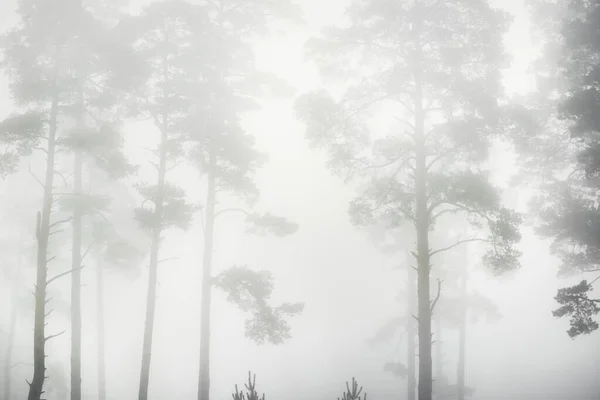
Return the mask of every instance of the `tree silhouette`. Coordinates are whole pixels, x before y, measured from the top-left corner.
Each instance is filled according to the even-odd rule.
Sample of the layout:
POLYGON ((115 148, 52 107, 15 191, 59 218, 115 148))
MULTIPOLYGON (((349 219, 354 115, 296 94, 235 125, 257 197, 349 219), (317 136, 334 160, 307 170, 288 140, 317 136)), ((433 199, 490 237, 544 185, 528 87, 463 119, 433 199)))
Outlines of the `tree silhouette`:
POLYGON ((307 125, 307 138, 311 145, 328 150, 331 168, 347 179, 362 178, 361 194, 350 206, 351 221, 358 225, 368 225, 379 220, 387 220, 390 225, 411 224, 416 231, 417 245, 413 254, 418 262, 419 400, 431 400, 432 394, 430 267, 436 256, 463 243, 478 242, 491 244, 483 260, 496 274, 518 267, 519 252, 512 246, 521 239, 517 227, 521 217, 502 206, 498 190, 490 184, 483 162, 487 158, 493 138, 514 124, 508 110, 499 104, 501 93, 500 71, 506 59, 502 46, 502 36, 508 25, 507 15, 492 8, 483 0, 467 5, 461 2, 407 1, 393 2, 372 0, 365 2, 355 2, 347 8, 348 28, 331 27, 309 43, 309 52, 327 74, 350 79, 350 88, 337 99, 325 91, 304 95, 297 102, 298 117, 307 125), (477 231, 474 235, 468 234, 445 247, 431 248, 428 234, 443 217, 457 214, 474 225, 477 231), (394 133, 384 135, 373 125, 376 117, 377 126, 383 126, 394 133), (481 225, 487 226, 489 233, 481 235, 481 225))

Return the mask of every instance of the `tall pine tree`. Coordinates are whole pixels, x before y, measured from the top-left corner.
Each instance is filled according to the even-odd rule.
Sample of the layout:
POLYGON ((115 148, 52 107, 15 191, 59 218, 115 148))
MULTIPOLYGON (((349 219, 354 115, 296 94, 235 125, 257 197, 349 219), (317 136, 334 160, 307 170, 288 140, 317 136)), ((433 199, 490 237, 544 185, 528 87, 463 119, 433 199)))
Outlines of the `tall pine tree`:
POLYGON ((418 400, 432 400, 432 337, 431 317, 434 304, 430 295, 430 266, 441 253, 463 243, 475 241, 492 244, 483 261, 497 274, 517 267, 519 254, 512 246, 521 239, 517 229, 520 216, 502 206, 498 190, 490 184, 484 165, 490 150, 492 139, 505 125, 504 112, 498 101, 503 96, 499 70, 505 66, 506 58, 501 41, 509 22, 506 14, 493 8, 484 0, 474 2, 421 0, 392 2, 380 0, 353 3, 347 10, 348 26, 327 29, 320 38, 313 39, 309 47, 312 57, 320 63, 324 72, 351 80, 351 86, 338 99, 324 91, 302 96, 297 103, 298 116, 307 124, 307 138, 313 146, 326 149, 330 156, 330 166, 345 177, 363 177, 362 193, 350 206, 353 223, 364 225, 378 219, 386 219, 396 224, 410 223, 416 231, 417 245, 413 254, 417 262, 418 298, 419 373, 418 400), (467 234, 446 247, 432 248, 428 236, 438 220, 456 213, 479 228, 472 235, 467 234), (481 234, 480 225, 487 225, 487 234, 481 234), (387 128, 391 134, 380 133, 387 128))
POLYGON ((210 392, 210 348, 212 287, 216 285, 228 293, 228 299, 245 311, 252 313, 252 318, 246 321, 246 335, 258 342, 268 341, 277 344, 288 338, 290 329, 284 317, 295 315, 303 309, 301 304, 284 304, 274 308, 267 303, 273 289, 272 276, 264 271, 256 272, 246 267, 235 266, 223 271, 217 277, 213 276, 212 258, 215 236, 215 222, 222 214, 235 213, 245 217, 249 230, 255 233, 270 233, 280 237, 295 233, 297 225, 270 213, 258 214, 253 209, 259 194, 253 179, 254 172, 265 162, 265 156, 254 149, 254 138, 246 133, 241 124, 242 116, 260 107, 257 97, 287 92, 287 86, 273 75, 256 70, 251 39, 269 31, 269 25, 276 17, 298 19, 298 10, 286 1, 274 3, 266 1, 248 2, 217 1, 206 8, 217 34, 212 37, 211 48, 207 48, 194 93, 194 108, 187 122, 189 139, 193 146, 189 155, 192 161, 206 177, 207 191, 203 215, 204 239, 202 269, 200 354, 198 392, 198 400, 208 400, 210 392), (228 197, 234 202, 231 207, 219 206, 228 197))
POLYGON ((597 60, 600 37, 599 9, 595 1, 569 1, 533 0, 528 2, 534 21, 534 31, 541 45, 541 56, 536 62, 537 92, 530 96, 529 105, 535 112, 535 118, 530 121, 535 133, 518 138, 517 144, 526 168, 537 174, 526 183, 541 188, 541 194, 534 199, 532 210, 536 211, 538 231, 543 236, 552 239, 552 250, 562 261, 558 276, 565 277, 584 276, 578 284, 559 289, 555 298, 559 306, 553 313, 556 317, 570 317, 569 336, 574 337, 595 331, 599 325, 594 318, 600 311, 600 298, 591 294, 600 269, 600 248, 597 243, 600 224, 597 199, 600 151, 599 121, 595 111, 599 102, 600 66, 597 60))

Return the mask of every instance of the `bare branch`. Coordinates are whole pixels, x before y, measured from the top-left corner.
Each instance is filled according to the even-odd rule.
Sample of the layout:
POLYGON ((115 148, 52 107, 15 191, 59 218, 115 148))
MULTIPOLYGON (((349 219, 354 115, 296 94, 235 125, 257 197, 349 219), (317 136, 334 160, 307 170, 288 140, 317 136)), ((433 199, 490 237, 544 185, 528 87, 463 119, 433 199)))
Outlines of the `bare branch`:
POLYGON ((80 259, 80 262, 83 262, 85 258, 94 244, 95 244, 95 241, 92 241, 88 246, 84 252, 80 259))
POLYGON ((55 338, 65 333, 66 331, 64 330, 56 334, 52 335, 49 336, 44 339, 45 343, 46 342, 51 339, 55 338))
POLYGON ((237 212, 245 214, 247 216, 251 215, 250 214, 249 212, 243 209, 239 208, 228 208, 218 211, 214 214, 214 216, 215 220, 217 216, 230 212, 237 212))
POLYGON ((58 175, 62 180, 65 186, 68 186, 68 177, 69 179, 72 175, 72 173, 66 176, 59 171, 57 170, 55 170, 54 173, 58 175))
POLYGON ((44 183, 41 182, 36 176, 33 172, 31 168, 31 163, 29 163, 28 166, 28 170, 30 174, 39 185, 44 189, 45 187, 44 183))
POLYGON ((179 257, 172 257, 164 259, 158 261, 157 264, 159 264, 165 262, 179 259, 179 257))
POLYGON ((471 238, 469 239, 459 240, 455 243, 449 246, 431 251, 430 250, 429 257, 431 257, 436 254, 439 253, 450 250, 451 249, 462 244, 470 242, 474 242, 476 241, 489 243, 491 241, 490 240, 479 238, 471 238))
POLYGON ((49 230, 58 225, 61 224, 69 222, 72 220, 72 217, 68 217, 68 218, 61 220, 60 220, 49 225, 49 230))
POLYGON ((432 302, 430 308, 430 310, 432 313, 435 307, 435 306, 439 300, 441 294, 442 284, 443 281, 439 279, 437 279, 438 285, 438 289, 436 297, 432 302))
POLYGON ((84 266, 80 266, 82 267, 75 268, 59 274, 49 279, 46 283, 46 285, 48 285, 52 282, 69 274, 70 274, 75 271, 80 270, 84 268, 84 266))

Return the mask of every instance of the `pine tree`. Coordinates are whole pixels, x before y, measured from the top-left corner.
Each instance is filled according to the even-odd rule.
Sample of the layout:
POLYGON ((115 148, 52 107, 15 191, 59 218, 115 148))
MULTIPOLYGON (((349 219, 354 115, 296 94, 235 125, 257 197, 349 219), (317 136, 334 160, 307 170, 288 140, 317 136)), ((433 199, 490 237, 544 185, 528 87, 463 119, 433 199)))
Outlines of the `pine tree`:
POLYGON ((297 224, 269 213, 258 214, 253 209, 259 194, 253 180, 254 173, 267 159, 254 148, 254 138, 245 133, 241 125, 241 116, 261 106, 255 98, 271 94, 285 94, 288 90, 287 85, 276 77, 255 69, 251 39, 269 32, 269 25, 278 18, 298 20, 299 10, 288 1, 273 2, 216 1, 207 6, 206 12, 211 15, 216 34, 212 37, 212 48, 208 50, 195 87, 194 108, 187 121, 188 137, 193 146, 188 156, 206 178, 207 191, 203 216, 204 239, 202 269, 201 327, 198 400, 208 400, 210 392, 210 342, 211 286, 216 285, 226 291, 229 299, 245 311, 252 312, 253 318, 246 321, 246 335, 259 343, 266 340, 277 344, 289 337, 290 327, 283 317, 296 315, 302 311, 302 304, 286 304, 274 308, 267 303, 273 289, 272 276, 264 271, 255 272, 246 267, 234 266, 213 277, 212 257, 215 237, 215 222, 220 215, 233 212, 245 216, 249 231, 260 234, 268 233, 283 237, 297 231, 297 224), (228 195, 240 201, 232 207, 218 207, 219 200, 228 195))
MULTIPOLYGON (((112 138, 109 124, 97 124, 103 118, 99 115, 108 108, 106 92, 99 89, 120 76, 107 72, 114 63, 114 58, 108 57, 108 48, 120 55, 115 40, 87 10, 82 9, 82 3, 62 0, 58 2, 45 0, 19 2, 18 13, 21 18, 20 26, 5 36, 3 44, 5 66, 9 75, 13 99, 24 112, 1 122, 2 135, 16 143, 46 144, 41 149, 46 157, 46 178, 37 181, 44 187, 42 210, 37 215, 36 235, 38 242, 34 344, 34 376, 30 384, 29 399, 41 399, 46 371, 45 342, 55 335, 45 336, 47 293, 49 284, 60 278, 73 274, 72 297, 72 348, 71 395, 73 399, 81 399, 80 338, 80 308, 79 304, 81 260, 80 219, 86 211, 80 203, 88 198, 81 193, 81 166, 84 160, 90 159, 107 169, 124 167, 123 157, 119 157, 119 142, 106 144, 105 139, 112 138), (61 213, 70 206, 75 218, 72 268, 48 278, 48 262, 54 258, 49 256, 49 236, 61 231, 60 226, 73 219, 66 217, 51 223, 51 214, 57 211, 56 205, 61 205, 61 213), (55 176, 58 172, 58 156, 66 150, 75 154, 76 197, 71 193, 55 193, 55 176), (90 118, 95 122, 91 125, 85 125, 90 118)), ((13 146, 4 159, 8 167, 15 161, 15 154, 24 154, 24 146, 13 146)))
POLYGON ((55 278, 48 278, 48 240, 59 222, 50 223, 53 201, 54 172, 59 110, 61 104, 60 91, 66 79, 61 73, 61 69, 64 53, 65 32, 61 23, 66 10, 49 2, 34 2, 20 1, 17 12, 21 19, 21 25, 4 37, 3 55, 11 85, 11 93, 15 103, 24 110, 21 114, 15 115, 2 122, 2 132, 3 136, 32 137, 45 140, 46 168, 45 177, 41 183, 44 189, 42 208, 38 213, 35 233, 37 241, 37 274, 35 288, 34 344, 34 371, 33 378, 30 383, 28 400, 41 400, 46 372, 45 343, 55 335, 46 336, 45 328, 46 322, 47 286, 55 278))
POLYGON ((500 101, 502 95, 499 71, 506 59, 502 46, 502 36, 508 26, 508 19, 505 13, 493 9, 483 0, 464 4, 460 2, 372 0, 351 5, 347 12, 349 27, 329 29, 309 46, 312 55, 321 65, 324 72, 351 79, 352 86, 337 99, 324 91, 302 96, 297 103, 298 116, 307 124, 307 138, 312 145, 328 150, 331 168, 346 178, 363 178, 362 194, 350 206, 352 221, 358 225, 367 225, 378 220, 386 220, 391 224, 409 224, 416 230, 417 246, 413 254, 417 262, 418 298, 419 374, 418 400, 430 400, 432 396, 432 309, 430 275, 431 264, 439 254, 466 242, 479 242, 492 244, 483 261, 497 274, 517 267, 519 254, 512 246, 521 239, 517 227, 521 217, 502 206, 498 190, 490 184, 484 166, 494 135, 511 125, 500 101), (458 238, 447 247, 432 248, 429 233, 444 216, 456 214, 475 224, 476 232, 458 238), (370 116, 377 117, 377 127, 384 125, 394 133, 381 135, 370 116), (487 234, 482 235, 481 225, 487 226, 487 234))
MULTIPOLYGON (((157 162, 151 162, 157 173, 156 183, 141 182, 137 188, 144 201, 134 212, 141 227, 150 234, 150 249, 149 272, 139 391, 138 400, 146 400, 148 397, 158 274, 160 244, 163 232, 172 228, 188 229, 196 207, 187 202, 184 190, 167 180, 167 172, 176 167, 184 152, 185 141, 183 123, 189 114, 193 103, 190 91, 196 81, 197 74, 202 74, 202 57, 210 53, 215 37, 208 15, 201 8, 182 1, 173 0, 152 3, 144 8, 139 16, 122 21, 118 30, 125 42, 133 44, 136 54, 147 68, 145 73, 145 85, 130 96, 129 113, 138 117, 151 119, 159 133, 158 146, 153 152, 157 162)), ((140 79, 144 76, 140 71, 140 79)))
POLYGON ((71 196, 65 196, 60 199, 61 209, 70 211, 72 216, 71 279, 71 371, 70 393, 71 400, 81 400, 81 336, 82 326, 81 303, 81 283, 83 254, 83 221, 107 206, 107 199, 95 193, 87 193, 84 189, 85 179, 84 174, 92 168, 100 169, 110 176, 115 178, 124 176, 133 170, 122 153, 123 140, 118 123, 111 114, 115 107, 116 95, 119 88, 114 83, 120 72, 111 62, 110 52, 115 50, 122 56, 127 50, 116 44, 118 39, 112 35, 108 22, 97 17, 96 13, 103 14, 102 5, 89 6, 81 0, 69 4, 73 8, 70 23, 70 56, 68 63, 73 85, 64 89, 65 95, 64 116, 70 120, 72 128, 64 132, 59 143, 61 147, 71 152, 73 157, 73 190, 71 196))
POLYGON ((552 251, 558 255, 562 262, 559 272, 560 277, 582 276, 586 278, 575 285, 559 289, 555 298, 559 306, 552 314, 557 317, 570 317, 569 336, 573 338, 596 331, 598 324, 593 317, 600 312, 600 299, 590 293, 598 277, 600 255, 597 243, 600 222, 597 204, 598 187, 597 183, 599 152, 598 120, 595 111, 598 101, 598 78, 597 45, 599 40, 597 19, 598 10, 594 2, 537 0, 528 2, 535 17, 534 31, 539 37, 543 53, 536 64, 537 91, 526 100, 533 113, 529 134, 518 137, 516 141, 525 169, 536 173, 528 177, 527 184, 538 188, 542 192, 532 203, 539 234, 552 240, 552 251))
POLYGON ((109 273, 120 272, 125 273, 137 268, 144 254, 143 236, 138 227, 131 224, 130 222, 136 223, 130 217, 134 208, 135 200, 126 185, 98 177, 94 180, 95 186, 99 186, 110 193, 111 203, 111 209, 106 211, 103 215, 89 220, 85 230, 90 232, 89 236, 90 244, 88 248, 95 264, 96 276, 97 352, 97 368, 98 400, 103 400, 107 399, 106 380, 106 366, 105 309, 106 279, 109 273))

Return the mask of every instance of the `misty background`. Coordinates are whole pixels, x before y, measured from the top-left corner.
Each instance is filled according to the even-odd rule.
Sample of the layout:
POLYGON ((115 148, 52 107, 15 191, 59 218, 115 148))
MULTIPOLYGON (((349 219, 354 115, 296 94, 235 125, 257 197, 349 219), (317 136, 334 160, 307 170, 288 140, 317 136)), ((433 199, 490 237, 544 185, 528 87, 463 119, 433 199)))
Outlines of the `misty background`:
MULTIPOLYGON (((356 377, 371 399, 393 399, 406 382, 382 370, 387 361, 400 361, 403 351, 399 343, 373 347, 367 343, 381 325, 404 309, 398 294, 403 288, 405 273, 394 268, 406 263, 402 254, 390 258, 379 251, 366 235, 348 222, 347 205, 355 192, 327 170, 325 155, 310 149, 304 138, 304 128, 293 115, 293 99, 262 101, 264 108, 245 119, 244 127, 257 139, 257 148, 270 156, 267 164, 257 172, 256 182, 261 192, 259 206, 299 223, 299 232, 285 239, 244 235, 243 221, 235 214, 223 216, 217 226, 214 256, 214 272, 235 264, 272 271, 276 283, 273 301, 305 301, 304 313, 291 320, 292 337, 282 345, 256 345, 244 337, 243 314, 225 301, 225 294, 214 292, 211 387, 215 399, 229 399, 235 383, 242 384, 249 370, 256 373, 259 389, 273 399, 337 399, 350 377, 356 377)), ((490 277, 472 256, 469 287, 487 295, 496 303, 502 318, 493 322, 480 321, 468 327, 467 383, 476 389, 472 400, 529 399, 600 399, 600 342, 597 335, 585 335, 572 341, 567 335, 568 321, 553 317, 555 291, 566 283, 556 277, 559 261, 549 253, 548 242, 540 239, 526 226, 521 248, 523 268, 500 278, 490 277)), ((190 399, 196 396, 198 368, 202 230, 198 215, 189 232, 169 231, 161 251, 161 259, 174 258, 160 264, 150 395, 155 399, 190 399)), ((126 273, 106 274, 107 376, 109 399, 133 399, 137 394, 144 313, 147 267, 137 266, 126 273)), ((304 42, 322 26, 340 18, 345 0, 300 0, 307 24, 278 37, 255 43, 258 67, 278 74, 303 92, 321 86, 316 68, 302 57, 304 42)), ((5 241, 20 238, 33 243, 33 230, 42 192, 28 172, 28 161, 24 162, 20 172, 0 182, 5 241), (31 221, 31 230, 14 231, 10 225, 13 218, 31 221)), ((504 76, 507 91, 524 94, 532 88, 528 70, 536 49, 529 38, 529 19, 520 0, 497 1, 516 17, 505 42, 514 59, 504 76)), ((95 361, 96 353, 94 272, 83 270, 83 399, 96 397, 95 361)), ((26 363, 15 367, 15 391, 25 393, 32 333, 32 318, 20 317, 14 361, 26 363)), ((127 151, 134 163, 143 164, 147 156, 139 144, 157 141, 155 129, 147 122, 131 122, 126 125, 127 151)), ((63 365, 64 381, 68 384, 69 332, 47 343, 48 363, 63 365)), ((445 331, 444 369, 453 380, 456 368, 455 331, 445 331)), ((10 285, 0 280, 0 328, 4 331, 10 317, 10 285)), ((16 22, 13 0, 0 2, 0 23, 3 31, 16 22)), ((0 119, 10 115, 12 108, 6 78, 0 74, 0 119)), ((68 302, 64 314, 56 311, 49 320, 49 333, 68 329, 68 302)), ((506 185, 512 168, 511 160, 499 154, 493 161, 506 185)), ((507 189, 508 204, 524 211, 528 193, 507 189)), ((177 183, 195 182, 199 174, 183 166, 170 176, 177 183)), ((35 268, 31 262, 23 271, 27 288, 31 292, 35 268)), ((204 185, 185 184, 190 197, 199 198, 204 192, 204 185)), ((56 285, 68 300, 69 279, 56 285)), ((33 161, 32 170, 41 176, 43 169, 33 161)), ((138 1, 131 5, 132 13, 146 2, 138 1)), ((0 344, 7 336, 0 332, 0 344)), ((60 379, 51 373, 50 380, 60 379)))

